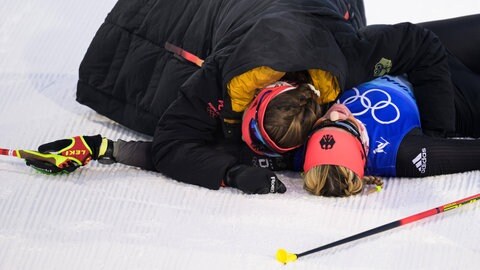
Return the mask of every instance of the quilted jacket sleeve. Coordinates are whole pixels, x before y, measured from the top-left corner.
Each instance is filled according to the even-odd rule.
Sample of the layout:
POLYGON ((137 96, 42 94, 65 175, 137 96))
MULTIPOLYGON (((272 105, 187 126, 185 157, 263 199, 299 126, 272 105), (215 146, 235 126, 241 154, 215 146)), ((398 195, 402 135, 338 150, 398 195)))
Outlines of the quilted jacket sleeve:
POLYGON ((227 170, 238 162, 236 157, 224 151, 219 150, 214 147, 223 136, 220 123, 219 115, 222 105, 221 94, 216 86, 215 73, 208 74, 209 66, 205 66, 190 79, 196 83, 187 82, 176 101, 172 104, 159 121, 155 131, 153 146, 153 159, 156 169, 167 176, 186 183, 193 184, 212 189, 218 189, 221 185, 224 176, 227 170))
POLYGON ((346 87, 350 87, 363 81, 372 79, 385 74, 398 75, 406 74, 414 89, 414 93, 420 112, 422 127, 428 134, 444 136, 453 132, 455 128, 454 92, 447 60, 447 52, 436 35, 432 32, 410 23, 402 23, 394 25, 374 25, 361 29, 354 41, 346 42, 348 48, 343 50, 348 53, 349 65, 349 78, 346 87))

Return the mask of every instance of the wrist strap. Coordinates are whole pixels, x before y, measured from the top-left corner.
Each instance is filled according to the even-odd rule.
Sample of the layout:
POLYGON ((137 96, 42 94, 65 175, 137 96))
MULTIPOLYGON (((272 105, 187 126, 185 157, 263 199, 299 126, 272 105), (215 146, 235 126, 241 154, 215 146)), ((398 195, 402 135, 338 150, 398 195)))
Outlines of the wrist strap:
POLYGON ((108 148, 108 139, 104 137, 103 137, 100 145, 99 150, 98 156, 100 157, 104 155, 105 155, 106 152, 108 148))
POLYGON ((106 138, 102 138, 102 141, 100 146, 98 159, 97 161, 102 164, 112 164, 116 162, 115 158, 113 156, 113 150, 114 144, 113 146, 113 141, 109 140, 106 138))

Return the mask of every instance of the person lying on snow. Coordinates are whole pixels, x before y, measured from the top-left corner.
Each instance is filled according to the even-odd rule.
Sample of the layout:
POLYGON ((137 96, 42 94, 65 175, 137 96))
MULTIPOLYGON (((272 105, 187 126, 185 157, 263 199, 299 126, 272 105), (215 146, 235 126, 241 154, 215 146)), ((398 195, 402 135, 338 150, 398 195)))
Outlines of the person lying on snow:
MULTIPOLYGON (((413 86, 414 92, 420 111, 422 126, 429 134, 444 135, 454 131, 454 113, 453 92, 445 49, 433 33, 413 24, 379 25, 355 29, 345 14, 337 9, 328 10, 332 5, 323 1, 288 1, 284 6, 299 8, 306 8, 299 3, 310 3, 307 18, 300 12, 286 11, 276 20, 260 20, 244 29, 248 35, 232 50, 211 51, 199 69, 191 71, 180 88, 173 88, 179 95, 161 115, 156 126, 152 144, 138 142, 134 148, 146 148, 145 152, 154 169, 176 180, 215 189, 225 185, 238 188, 247 193, 285 192, 285 187, 270 170, 243 165, 239 158, 224 149, 241 144, 241 134, 234 129, 239 128, 241 115, 254 96, 255 89, 264 87, 297 71, 308 75, 308 80, 321 93, 319 98, 302 94, 298 87, 280 94, 295 93, 297 101, 282 106, 293 114, 287 121, 293 122, 295 114, 302 116, 307 112, 312 112, 319 118, 318 109, 307 109, 305 99, 316 100, 315 108, 333 101, 342 90, 385 74, 397 75, 406 74, 413 86), (284 24, 286 18, 291 21, 301 21, 305 24, 292 30, 291 24, 284 24), (225 52, 230 52, 227 62, 223 57, 225 52)), ((99 95, 94 90, 112 87, 114 93, 120 83, 128 84, 135 76, 122 72, 123 79, 110 84, 103 83, 97 75, 105 70, 116 70, 116 68, 103 69, 98 66, 129 62, 130 61, 98 62, 106 59, 95 49, 110 36, 103 32, 96 37, 82 63, 77 97, 79 101, 92 107, 119 122, 124 122, 100 109, 101 105, 90 103, 99 95)), ((109 151, 114 154, 115 148, 108 140, 93 136, 78 138, 91 152, 78 165, 83 164, 90 158, 104 160, 109 151)), ((303 132, 290 144, 279 144, 275 137, 271 139, 279 146, 272 148, 281 154, 304 143, 310 132, 303 132)), ((63 144, 59 142, 38 148, 41 151, 59 151, 63 144)), ((305 121, 301 122, 303 130, 310 130, 315 121, 305 121)), ((108 18, 114 20, 122 10, 121 4, 108 18)), ((280 133, 287 131, 289 126, 280 127, 280 133)), ((39 168, 44 164, 29 163, 39 168)), ((112 25, 110 20, 102 30, 112 25)), ((106 107, 111 99, 103 102, 106 107)))
MULTIPOLYGON (((297 167, 302 166, 305 189, 315 195, 340 197, 360 194, 366 184, 373 184, 380 188, 383 184, 379 177, 423 177, 480 170, 480 139, 470 139, 479 136, 478 132, 466 132, 458 129, 457 136, 468 137, 468 139, 431 137, 422 133, 418 108, 413 97, 411 87, 400 77, 384 76, 343 92, 335 105, 330 108, 325 115, 318 120, 304 148, 297 153, 297 167)), ((459 109, 456 117, 464 118, 459 109)), ((480 91, 476 85, 471 91, 476 92, 480 91)), ((476 84, 480 83, 479 75, 476 84)), ((476 109, 476 116, 480 110, 476 109)))
MULTIPOLYGON (((480 69, 478 64, 480 39, 474 38, 459 45, 457 40, 463 36, 478 36, 480 32, 480 14, 441 21, 425 23, 424 26, 441 33, 457 33, 449 36, 439 35, 454 55, 449 55, 449 65, 452 78, 456 108, 454 137, 469 137, 468 139, 431 137, 422 132, 419 110, 413 95, 413 89, 404 76, 395 77, 384 76, 342 92, 334 105, 315 124, 306 144, 287 159, 286 154, 280 162, 292 164, 289 169, 304 171, 304 188, 314 195, 329 196, 348 196, 360 193, 365 184, 374 184, 380 187, 384 185, 378 176, 397 177, 422 177, 470 171, 480 169, 480 140, 471 140, 480 137, 480 109, 476 106, 480 101, 480 69), (468 67, 458 59, 457 55, 466 60, 468 67)), ((258 142, 268 145, 272 138, 278 141, 273 132, 257 132, 248 125, 252 120, 262 124, 262 115, 250 110, 246 112, 243 124, 243 137, 248 146, 259 155, 255 160, 265 160, 261 155, 273 156, 269 150, 259 150, 258 142)), ((283 113, 279 111, 274 115, 279 119, 283 119, 283 113)), ((276 121, 268 119, 269 124, 276 121)))
POLYGON ((383 77, 347 90, 341 94, 336 104, 331 107, 324 116, 317 121, 306 145, 299 155, 304 171, 304 188, 314 195, 327 196, 348 196, 360 193, 365 184, 375 184, 380 187, 383 183, 378 176, 395 177, 421 177, 480 170, 480 140, 475 138, 480 138, 480 110, 477 105, 480 101, 480 70, 479 66, 480 54, 478 50, 480 43, 480 14, 441 21, 425 23, 424 26, 438 33, 443 42, 456 57, 449 57, 449 63, 454 85, 456 109, 455 113, 456 127, 454 134, 457 138, 446 138, 430 137, 423 134, 417 105, 414 98, 411 87, 403 78, 383 77), (468 35, 475 38, 465 40, 468 35), (464 42, 460 44, 458 40, 463 38, 464 42))

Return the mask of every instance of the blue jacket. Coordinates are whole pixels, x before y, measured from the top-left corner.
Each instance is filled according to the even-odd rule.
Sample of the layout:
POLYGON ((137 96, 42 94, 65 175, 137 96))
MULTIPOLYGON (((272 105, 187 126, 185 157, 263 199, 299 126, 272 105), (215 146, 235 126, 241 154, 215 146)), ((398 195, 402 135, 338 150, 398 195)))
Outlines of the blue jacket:
POLYGON ((406 134, 414 128, 420 127, 420 120, 418 108, 412 94, 411 85, 400 77, 383 76, 379 78, 352 88, 344 92, 337 101, 344 104, 350 109, 354 116, 364 124, 368 132, 370 148, 368 154, 366 175, 393 176, 397 175, 395 167, 397 154, 399 146, 406 134))

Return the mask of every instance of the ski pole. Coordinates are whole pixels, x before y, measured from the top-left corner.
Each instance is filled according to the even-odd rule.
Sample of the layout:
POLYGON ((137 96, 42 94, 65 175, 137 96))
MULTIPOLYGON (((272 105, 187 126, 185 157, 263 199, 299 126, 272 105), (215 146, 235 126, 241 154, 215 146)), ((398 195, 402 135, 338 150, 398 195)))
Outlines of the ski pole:
POLYGON ((46 160, 50 155, 51 154, 46 154, 31 150, 20 150, 10 149, 0 148, 0 155, 10 156, 19 158, 24 159, 32 159, 43 160, 48 161, 46 160))
POLYGON ((0 155, 11 156, 15 157, 19 157, 20 158, 18 151, 19 150, 15 150, 0 148, 0 155))
POLYGON ((68 162, 71 160, 69 157, 55 154, 47 153, 42 153, 37 151, 31 150, 16 150, 10 149, 0 148, 0 155, 10 156, 19 158, 24 159, 43 161, 50 163, 58 167, 58 168, 62 168, 68 166, 68 162))
POLYGON ((300 257, 304 256, 324 250, 333 247, 350 242, 372 235, 392 229, 401 226, 417 221, 421 219, 454 209, 469 203, 472 203, 480 199, 480 193, 448 204, 447 204, 416 214, 394 221, 372 229, 353 235, 331 243, 297 254, 293 253, 290 253, 283 249, 279 249, 276 254, 276 259, 280 262, 284 264, 296 260, 300 257))

